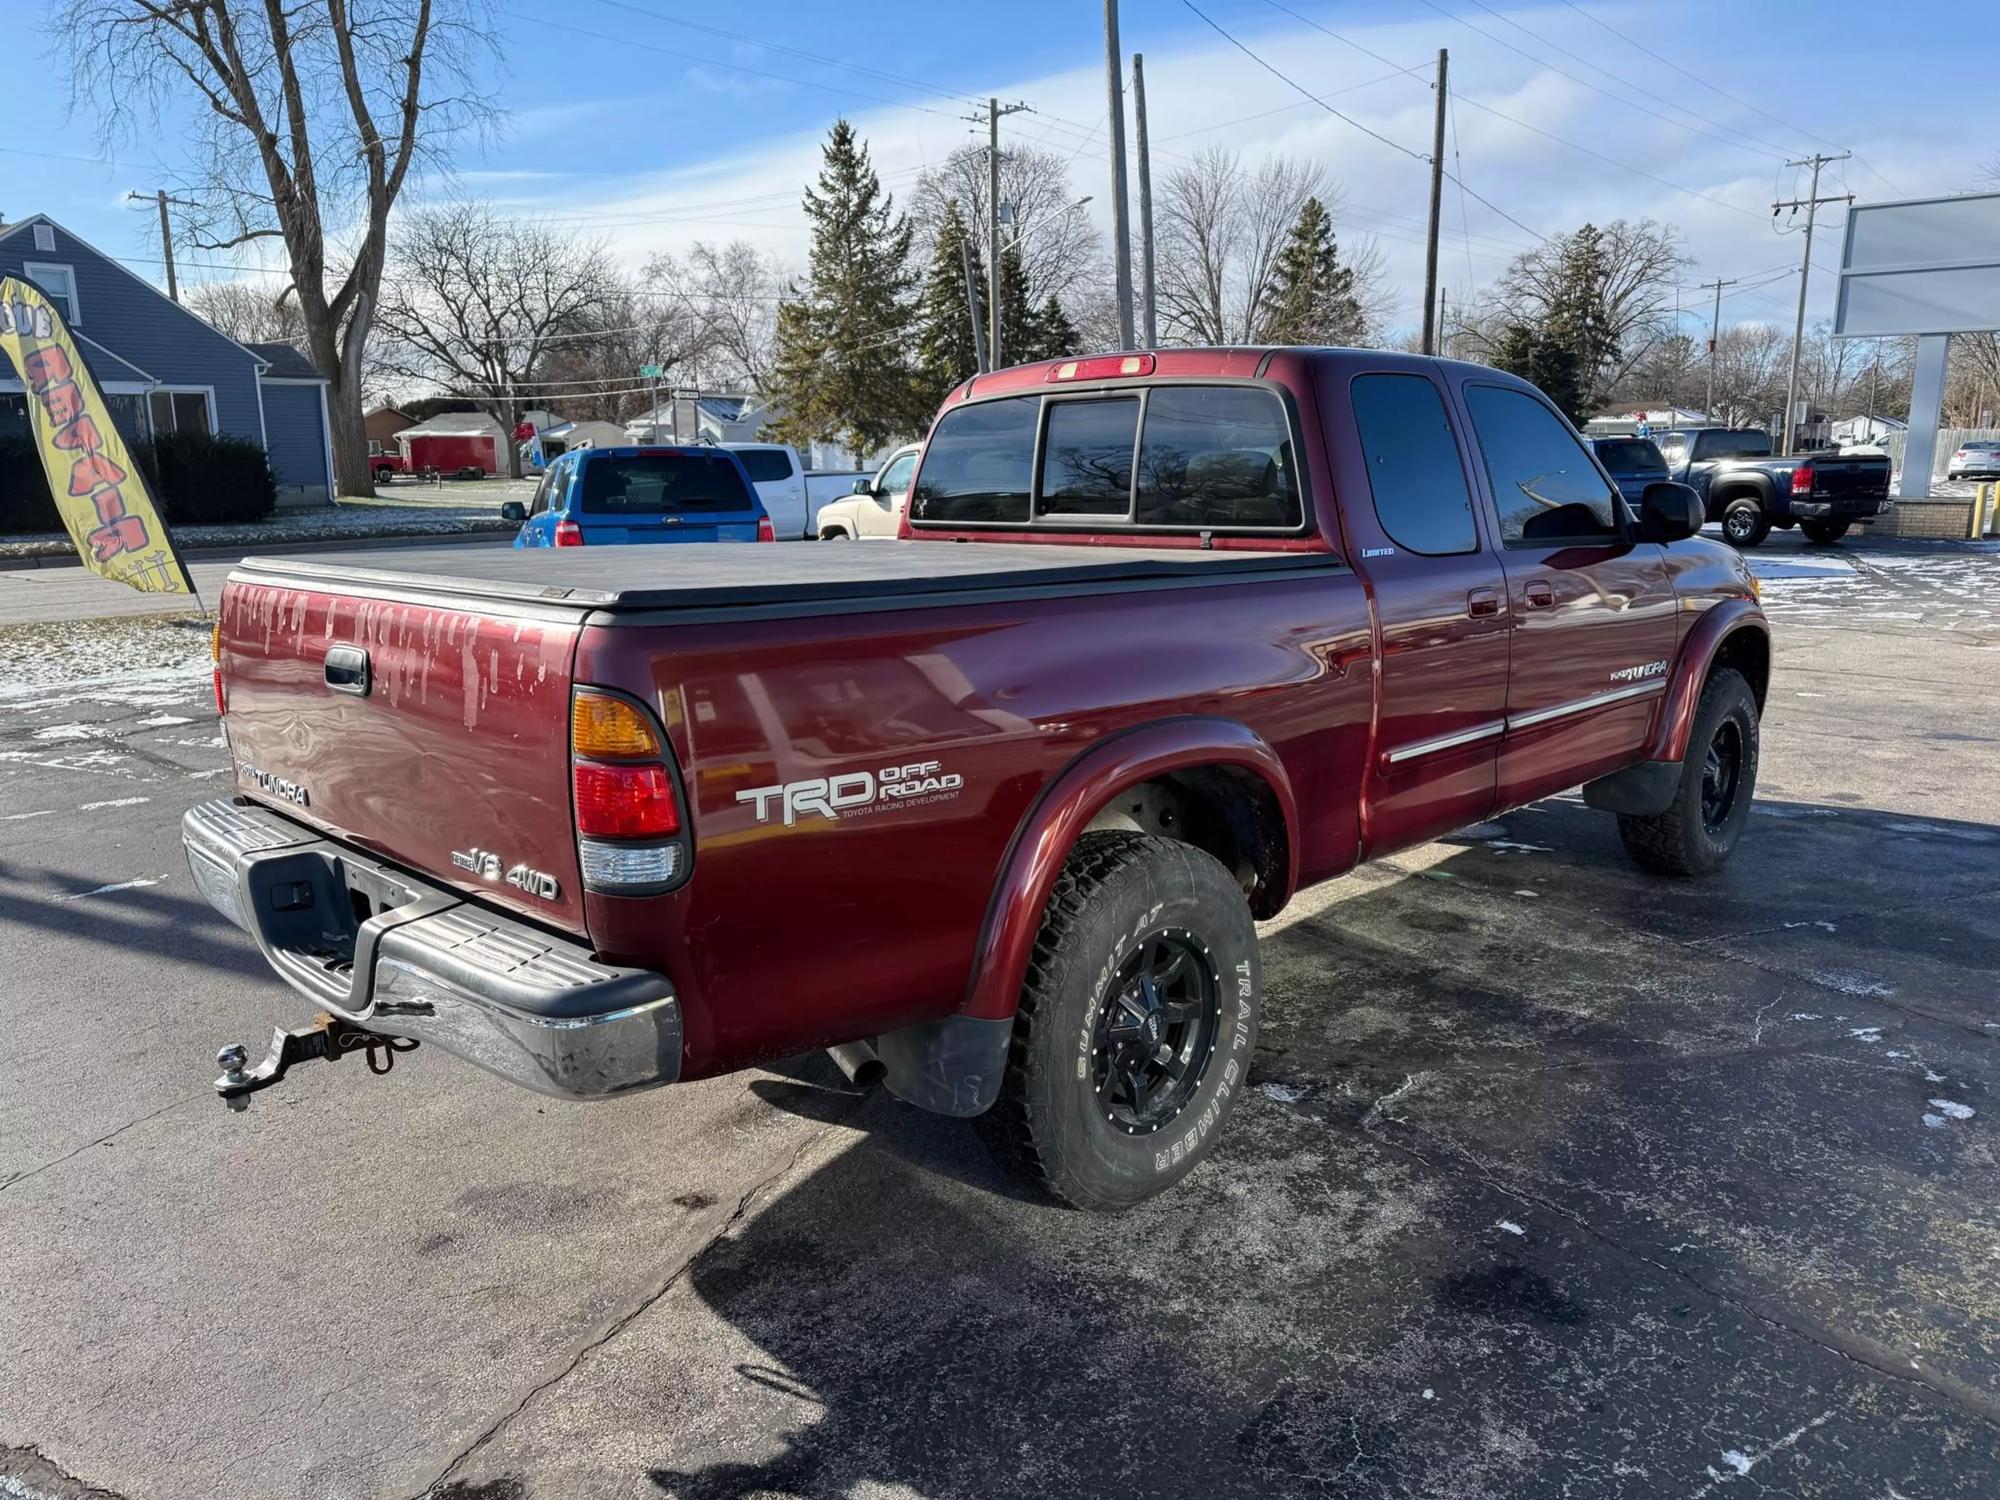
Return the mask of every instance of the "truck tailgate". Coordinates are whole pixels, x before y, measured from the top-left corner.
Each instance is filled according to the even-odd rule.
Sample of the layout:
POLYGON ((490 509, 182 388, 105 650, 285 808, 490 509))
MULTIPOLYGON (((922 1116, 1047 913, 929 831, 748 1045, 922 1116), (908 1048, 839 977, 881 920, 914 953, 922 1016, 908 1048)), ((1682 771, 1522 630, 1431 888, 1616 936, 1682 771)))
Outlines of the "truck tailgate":
POLYGON ((1814 455, 1810 459, 1812 474, 1812 498, 1834 500, 1850 497, 1886 495, 1890 477, 1890 460, 1884 454, 1850 455, 1814 455))
POLYGON ((500 906, 579 934, 586 929, 569 785, 568 726, 571 671, 582 619, 575 611, 506 600, 472 602, 403 591, 319 588, 237 574, 223 592, 219 645, 228 698, 224 720, 238 791, 335 837, 500 906), (504 878, 517 866, 554 878, 554 896, 531 895, 504 878))

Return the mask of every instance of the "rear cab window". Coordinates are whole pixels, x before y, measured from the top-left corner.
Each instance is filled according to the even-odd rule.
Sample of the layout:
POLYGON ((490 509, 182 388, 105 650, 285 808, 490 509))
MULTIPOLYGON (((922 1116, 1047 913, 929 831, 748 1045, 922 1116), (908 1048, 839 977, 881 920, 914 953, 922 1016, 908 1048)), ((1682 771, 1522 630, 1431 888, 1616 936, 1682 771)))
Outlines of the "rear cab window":
POLYGON ((1633 438, 1629 439, 1601 440, 1594 445, 1597 455, 1606 468, 1616 473, 1638 474, 1655 473, 1665 476, 1666 463, 1660 450, 1649 439, 1633 438))
POLYGON ((1272 388, 1258 385, 1162 383, 1144 387, 1010 396, 955 407, 940 418, 925 449, 910 507, 913 525, 1033 527, 1094 531, 1302 531, 1304 524, 1302 489, 1288 408, 1272 388))
POLYGON ((782 448, 735 449, 753 483, 779 482, 792 478, 795 471, 789 454, 782 448))
POLYGON ((578 509, 587 514, 677 514, 746 512, 758 509, 758 502, 745 479, 743 470, 730 454, 719 452, 681 452, 624 454, 596 452, 583 465, 578 509))
POLYGON ((1694 435, 1696 457, 1701 460, 1735 457, 1765 457, 1771 454, 1770 438, 1762 432, 1735 432, 1720 430, 1705 430, 1694 435))

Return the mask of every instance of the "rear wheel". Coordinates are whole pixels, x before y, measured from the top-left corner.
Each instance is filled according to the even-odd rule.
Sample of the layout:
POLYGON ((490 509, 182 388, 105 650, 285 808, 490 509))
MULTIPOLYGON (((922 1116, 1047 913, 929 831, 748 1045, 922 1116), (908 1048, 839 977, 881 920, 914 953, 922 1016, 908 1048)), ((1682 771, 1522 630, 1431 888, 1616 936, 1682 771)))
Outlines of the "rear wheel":
POLYGON ((1722 668, 1710 677, 1699 701, 1674 800, 1664 813, 1650 817, 1620 816, 1619 831, 1627 851, 1641 867, 1664 875, 1691 876, 1711 873, 1727 861, 1751 810, 1759 758, 1759 724, 1756 700, 1746 680, 1735 669, 1722 668))
POLYGON ((1833 520, 1804 520, 1800 522, 1800 528, 1807 540, 1815 544, 1826 545, 1839 541, 1850 529, 1852 522, 1847 519, 1833 520))
POLYGON ((1770 522, 1760 502, 1756 498, 1746 496, 1732 501, 1725 507, 1721 520, 1724 536, 1733 545, 1741 549, 1753 548, 1761 544, 1769 534, 1770 522))
POLYGON ((1240 886, 1219 861, 1199 849, 1155 836, 1100 831, 1078 841, 1051 895, 1023 989, 1000 1099, 979 1125, 1001 1162, 1076 1207, 1098 1210, 1128 1208, 1173 1186, 1209 1153, 1245 1080, 1259 1006, 1261 977, 1253 922, 1240 886))

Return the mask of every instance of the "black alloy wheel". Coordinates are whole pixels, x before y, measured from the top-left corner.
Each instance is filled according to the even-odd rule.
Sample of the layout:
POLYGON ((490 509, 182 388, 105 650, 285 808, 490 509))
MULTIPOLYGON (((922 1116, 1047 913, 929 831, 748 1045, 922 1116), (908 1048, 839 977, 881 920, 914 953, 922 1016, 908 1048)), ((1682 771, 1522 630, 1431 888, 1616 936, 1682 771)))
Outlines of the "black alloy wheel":
POLYGON ((1136 942, 1114 974, 1098 1009, 1092 1056, 1093 1083, 1105 1120, 1130 1135, 1150 1134, 1172 1123, 1194 1098, 1214 1052, 1220 1017, 1220 982, 1208 951, 1193 934, 1182 928, 1163 928, 1136 942))
POLYGON ((1745 755, 1745 745, 1740 725, 1733 719, 1724 719, 1718 724, 1705 752, 1701 786, 1701 817, 1704 830, 1711 835, 1719 834, 1729 820, 1740 784, 1745 755))

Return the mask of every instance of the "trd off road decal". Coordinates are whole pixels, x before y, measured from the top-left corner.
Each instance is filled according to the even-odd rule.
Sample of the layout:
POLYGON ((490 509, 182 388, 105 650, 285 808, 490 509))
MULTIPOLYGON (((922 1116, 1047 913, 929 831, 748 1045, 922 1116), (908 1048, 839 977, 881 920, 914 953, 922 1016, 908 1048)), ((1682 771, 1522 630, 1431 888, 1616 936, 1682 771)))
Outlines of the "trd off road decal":
POLYGON ((965 785, 962 774, 941 772, 941 762, 933 760, 871 771, 865 770, 750 789, 736 793, 738 803, 754 803, 756 820, 763 824, 778 816, 786 827, 795 825, 801 817, 812 815, 832 820, 865 808, 943 799, 955 795, 965 785))

